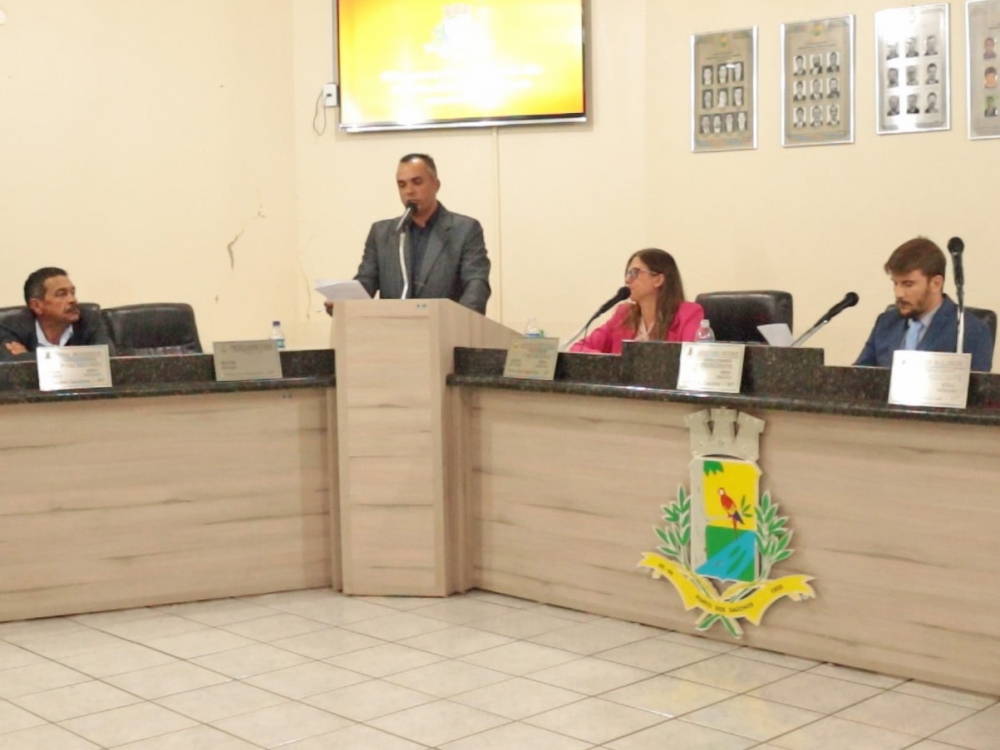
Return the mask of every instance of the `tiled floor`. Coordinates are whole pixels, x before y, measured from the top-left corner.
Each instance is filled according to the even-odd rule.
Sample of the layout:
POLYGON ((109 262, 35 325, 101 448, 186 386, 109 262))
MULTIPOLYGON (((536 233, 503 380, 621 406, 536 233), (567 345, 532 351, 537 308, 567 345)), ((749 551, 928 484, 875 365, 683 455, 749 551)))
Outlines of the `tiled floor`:
POLYGON ((789 750, 1000 749, 1000 706, 998 699, 711 641, 482 592, 447 599, 354 599, 318 590, 45 620, 0 624, 0 750, 82 750, 101 747, 134 750, 248 750, 277 747, 293 750, 562 750, 738 750, 751 747, 789 750))

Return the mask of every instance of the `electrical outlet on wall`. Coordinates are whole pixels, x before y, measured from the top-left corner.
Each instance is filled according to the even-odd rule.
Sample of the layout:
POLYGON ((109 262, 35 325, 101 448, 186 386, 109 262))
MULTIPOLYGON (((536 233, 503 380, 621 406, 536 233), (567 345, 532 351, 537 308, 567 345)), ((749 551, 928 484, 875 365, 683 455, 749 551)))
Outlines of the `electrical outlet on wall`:
POLYGON ((323 90, 323 105, 328 108, 337 107, 339 103, 339 88, 337 83, 329 83, 324 85, 323 90))

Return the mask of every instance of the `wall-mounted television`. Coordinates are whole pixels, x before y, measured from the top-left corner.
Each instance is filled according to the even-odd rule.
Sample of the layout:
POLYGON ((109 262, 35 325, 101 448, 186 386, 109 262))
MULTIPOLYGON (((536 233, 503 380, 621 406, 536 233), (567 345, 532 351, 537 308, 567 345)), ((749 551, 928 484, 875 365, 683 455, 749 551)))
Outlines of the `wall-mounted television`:
POLYGON ((347 132, 582 121, 586 120, 584 68, 584 0, 338 0, 338 44, 340 95, 340 127, 347 132))

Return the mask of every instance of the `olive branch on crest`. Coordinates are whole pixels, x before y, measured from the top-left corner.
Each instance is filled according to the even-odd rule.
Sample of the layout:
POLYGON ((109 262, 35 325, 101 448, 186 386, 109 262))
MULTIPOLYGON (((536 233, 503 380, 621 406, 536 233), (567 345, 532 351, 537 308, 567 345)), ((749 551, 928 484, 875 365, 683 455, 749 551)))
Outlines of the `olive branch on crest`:
MULTIPOLYGON (((666 526, 654 528, 661 543, 657 550, 684 568, 689 575, 689 580, 707 597, 729 603, 734 603, 751 596, 767 583, 774 565, 789 558, 794 550, 788 547, 794 532, 787 528, 787 517, 777 515, 779 505, 771 500, 770 492, 764 491, 757 510, 757 525, 756 534, 759 562, 755 580, 750 583, 737 583, 727 588, 721 595, 715 592, 707 581, 691 569, 690 545, 691 539, 691 502, 690 495, 681 484, 678 488, 677 500, 661 508, 666 526)), ((721 623, 734 638, 741 638, 743 631, 736 618, 705 612, 695 627, 700 631, 706 631, 717 622, 721 623)), ((741 501, 741 512, 746 519, 752 517, 752 509, 744 497, 741 501)), ((706 462, 705 473, 710 473, 710 462, 706 462)))

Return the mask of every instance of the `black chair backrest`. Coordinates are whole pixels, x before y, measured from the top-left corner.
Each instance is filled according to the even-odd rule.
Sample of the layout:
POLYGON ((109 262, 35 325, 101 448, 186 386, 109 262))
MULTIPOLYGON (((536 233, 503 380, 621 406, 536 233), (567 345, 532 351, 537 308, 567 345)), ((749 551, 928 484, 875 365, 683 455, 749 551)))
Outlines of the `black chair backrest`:
POLYGON ((714 332, 717 341, 738 342, 764 342, 765 340, 756 327, 760 325, 785 322, 791 330, 793 323, 793 296, 785 291, 758 291, 713 292, 698 295, 694 301, 702 306, 714 332))
POLYGON ((976 317, 986 324, 990 331, 994 344, 996 340, 997 324, 997 314, 992 310, 967 306, 965 309, 966 313, 976 317))
POLYGON ((182 303, 154 303, 123 306, 103 310, 102 314, 119 356, 202 353, 193 310, 190 305, 182 303))

